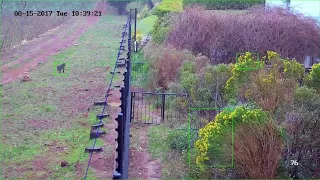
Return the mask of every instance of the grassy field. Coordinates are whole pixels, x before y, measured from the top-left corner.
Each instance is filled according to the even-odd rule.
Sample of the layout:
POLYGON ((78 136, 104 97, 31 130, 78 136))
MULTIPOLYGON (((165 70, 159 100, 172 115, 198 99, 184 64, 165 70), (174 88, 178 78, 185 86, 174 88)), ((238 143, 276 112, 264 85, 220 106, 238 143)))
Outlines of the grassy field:
POLYGON ((152 30, 153 26, 158 18, 156 15, 152 15, 140 20, 140 21, 137 22, 137 30, 139 30, 140 31, 142 35, 147 35, 152 30))
MULTIPOLYGON (((89 29, 76 43, 80 44, 64 50, 48 60, 45 64, 41 64, 37 69, 30 73, 31 81, 22 83, 17 81, 2 87, 2 124, 3 144, 4 148, 1 154, 3 177, 13 179, 77 179, 82 178, 85 172, 84 166, 86 165, 88 158, 88 154, 84 153, 84 147, 93 145, 93 140, 89 140, 90 125, 97 121, 95 115, 101 113, 102 107, 93 108, 86 116, 87 108, 92 104, 94 100, 103 98, 111 76, 105 70, 106 66, 113 67, 116 59, 120 37, 120 33, 122 26, 126 21, 125 17, 108 16, 102 17, 97 24, 89 29), (54 65, 56 61, 65 62, 69 65, 68 69, 70 76, 53 76, 56 69, 54 65), (59 165, 62 161, 66 161, 70 163, 69 167, 63 168, 59 165), (77 169, 78 165, 83 168, 77 169)), ((90 169, 88 179, 96 179, 92 171, 90 169)), ((96 145, 101 145, 104 143, 99 139, 96 145)), ((105 151, 106 154, 111 152, 105 151)))

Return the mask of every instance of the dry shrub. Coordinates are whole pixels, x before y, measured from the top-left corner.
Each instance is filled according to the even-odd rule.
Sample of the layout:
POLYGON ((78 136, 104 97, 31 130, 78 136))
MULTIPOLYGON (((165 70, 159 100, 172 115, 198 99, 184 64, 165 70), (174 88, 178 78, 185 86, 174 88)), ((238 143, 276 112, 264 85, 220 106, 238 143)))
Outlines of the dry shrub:
POLYGON ((259 9, 253 9, 244 14, 218 13, 206 11, 203 7, 195 6, 186 8, 186 10, 178 16, 180 16, 173 26, 168 38, 167 42, 179 48, 190 50, 196 54, 201 53, 207 56, 216 63, 235 61, 236 53, 249 51, 260 53, 261 56, 266 55, 267 50, 275 51, 283 57, 295 58, 302 63, 305 55, 315 56, 319 55, 320 41, 320 30, 314 20, 305 17, 300 14, 295 14, 279 8, 263 10, 259 9))
POLYGON ((271 122, 269 122, 264 125, 258 124, 243 124, 236 127, 234 134, 234 160, 236 173, 241 177, 245 178, 249 178, 260 179, 265 178, 269 179, 272 178, 276 178, 277 169, 281 158, 282 144, 282 140, 279 132, 276 126, 271 122))
POLYGON ((263 110, 271 112, 275 112, 278 108, 291 103, 292 99, 297 83, 294 79, 285 78, 282 74, 276 71, 271 72, 271 73, 267 70, 263 69, 254 74, 250 78, 251 80, 244 87, 239 94, 242 96, 244 95, 248 100, 252 100, 258 104, 263 110))
POLYGON ((193 61, 196 59, 195 58, 190 52, 186 51, 180 51, 176 50, 173 46, 170 45, 166 46, 161 46, 150 43, 150 46, 149 44, 145 47, 144 52, 145 58, 149 60, 151 65, 151 75, 152 77, 150 79, 149 88, 154 89, 161 88, 165 90, 167 90, 170 83, 174 81, 178 76, 179 72, 179 69, 183 61, 193 61))
POLYGON ((203 75, 205 71, 205 69, 209 63, 210 61, 211 60, 207 57, 201 54, 197 55, 195 60, 196 62, 197 73, 201 75, 203 75))

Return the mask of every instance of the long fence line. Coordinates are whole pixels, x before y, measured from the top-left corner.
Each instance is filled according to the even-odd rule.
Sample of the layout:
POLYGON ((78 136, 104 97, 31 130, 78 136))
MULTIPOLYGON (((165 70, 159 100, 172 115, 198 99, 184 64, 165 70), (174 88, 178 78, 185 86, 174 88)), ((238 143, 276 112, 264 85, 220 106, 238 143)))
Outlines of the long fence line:
MULTIPOLYGON (((121 111, 116 119, 118 123, 116 130, 118 133, 118 137, 116 140, 118 145, 116 149, 117 156, 115 160, 115 165, 116 163, 115 169, 113 175, 113 179, 128 179, 129 163, 129 159, 130 133, 130 129, 131 105, 132 107, 131 100, 131 57, 131 49, 132 45, 131 42, 132 28, 131 24, 132 18, 132 12, 131 14, 132 9, 130 9, 129 15, 129 19, 128 26, 129 24, 128 41, 128 48, 127 59, 124 59, 126 68, 126 70, 123 75, 124 75, 124 87, 121 87, 120 91, 122 95, 121 98, 121 106, 120 104, 121 111)), ((135 9, 135 28, 134 37, 136 37, 136 25, 137 9, 135 9)))
MULTIPOLYGON (((112 95, 110 92, 112 88, 113 79, 116 74, 124 75, 124 86, 120 86, 116 85, 113 88, 120 88, 121 98, 121 106, 120 104, 121 111, 116 119, 118 125, 116 129, 115 129, 118 133, 117 141, 116 156, 114 167, 113 179, 128 179, 129 157, 129 147, 130 139, 129 141, 130 128, 131 96, 130 92, 131 66, 130 58, 131 50, 131 23, 132 19, 130 11, 127 22, 123 27, 122 37, 115 66, 111 72, 112 76, 108 88, 107 93, 105 96, 105 101, 95 102, 94 101, 94 105, 103 105, 103 109, 101 114, 97 115, 98 123, 92 126, 90 137, 91 139, 94 138, 94 142, 92 146, 85 149, 85 152, 89 152, 90 156, 86 170, 84 180, 87 179, 88 171, 91 164, 93 153, 102 151, 102 147, 96 147, 96 139, 102 136, 105 132, 99 128, 104 126, 104 122, 102 120, 105 118, 110 117, 110 115, 105 113, 108 105, 107 100, 108 100, 108 96, 112 95), (127 50, 126 49, 123 43, 125 43, 125 36, 127 36, 128 44, 127 50), (116 68, 125 68, 124 73, 116 68), (119 57, 127 51, 126 55, 128 57, 119 57)), ((135 16, 135 27, 136 25, 136 15, 135 16)), ((134 13, 136 14, 136 8, 134 13)))

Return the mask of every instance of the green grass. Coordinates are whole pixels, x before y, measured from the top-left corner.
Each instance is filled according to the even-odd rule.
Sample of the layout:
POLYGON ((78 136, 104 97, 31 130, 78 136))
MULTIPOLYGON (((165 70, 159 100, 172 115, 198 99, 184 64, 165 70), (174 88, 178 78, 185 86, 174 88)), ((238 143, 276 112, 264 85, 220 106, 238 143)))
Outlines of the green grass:
POLYGON ((158 18, 156 15, 152 15, 138 21, 137 24, 137 30, 138 30, 142 33, 140 34, 147 35, 152 30, 153 26, 158 18))
POLYGON ((149 144, 148 151, 152 154, 152 158, 159 159, 161 160, 162 174, 162 178, 165 179, 179 179, 183 178, 185 179, 187 177, 188 171, 186 168, 186 164, 183 158, 183 156, 180 152, 171 149, 167 138, 170 133, 174 131, 174 130, 168 128, 162 125, 157 125, 159 126, 153 126, 148 130, 149 144))
MULTIPOLYGON (((6 127, 2 129, 3 137, 3 144, 6 148, 1 150, 1 156, 3 172, 11 171, 13 167, 20 168, 32 166, 32 162, 36 159, 43 158, 47 161, 48 170, 36 172, 30 168, 24 175, 16 171, 12 173, 10 179, 30 179, 31 176, 40 178, 45 172, 52 171, 49 179, 77 179, 74 166, 77 163, 86 164, 88 159, 88 154, 84 152, 85 147, 93 145, 93 140, 89 140, 90 126, 98 121, 94 115, 103 111, 101 107, 92 110, 87 118, 83 118, 80 113, 73 116, 68 115, 69 109, 77 99, 63 99, 74 95, 72 91, 75 87, 81 89, 96 85, 87 84, 89 79, 99 83, 109 84, 111 76, 109 73, 105 73, 97 74, 94 69, 97 68, 113 67, 116 60, 120 37, 120 31, 125 21, 125 17, 120 17, 112 16, 114 23, 110 23, 110 15, 107 16, 103 16, 97 24, 85 32, 77 42, 78 46, 73 46, 67 49, 62 50, 59 54, 49 58, 47 62, 38 66, 38 68, 30 73, 31 81, 23 83, 16 81, 3 86, 2 110, 2 125, 6 127), (70 75, 68 76, 53 76, 53 71, 57 71, 54 62, 66 62, 70 75), (47 128, 35 127, 30 122, 31 120, 39 123, 45 120, 50 123, 47 128), (44 145, 55 143, 66 149, 58 153, 51 150, 51 146, 44 145), (59 163, 63 160, 68 161, 71 165, 67 168, 61 168, 59 163), (79 123, 90 123, 86 127, 79 123), (65 107, 60 106, 64 103, 70 103, 65 107), (95 73, 96 77, 91 77, 92 73, 95 73)), ((106 147, 102 139, 98 139, 96 146, 103 146, 104 150, 108 151, 111 147, 106 147)), ((87 179, 97 179, 93 173, 91 168, 87 179)), ((114 82, 120 79, 116 75, 114 82)))
POLYGON ((163 159, 167 156, 166 155, 169 151, 170 150, 169 145, 167 141, 167 138, 169 134, 172 130, 162 125, 157 125, 159 126, 153 126, 149 129, 148 133, 149 141, 149 146, 148 151, 151 153, 152 157, 152 158, 163 159))

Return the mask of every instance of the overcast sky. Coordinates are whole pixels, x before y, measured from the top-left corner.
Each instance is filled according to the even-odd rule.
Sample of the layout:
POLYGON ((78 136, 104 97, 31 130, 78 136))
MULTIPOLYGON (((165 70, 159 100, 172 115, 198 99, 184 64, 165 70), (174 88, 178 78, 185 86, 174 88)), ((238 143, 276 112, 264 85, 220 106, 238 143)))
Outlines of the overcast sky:
MULTIPOLYGON (((293 7, 293 8, 307 16, 310 16, 315 18, 318 19, 318 20, 320 24, 320 0, 291 0, 291 7, 293 7)), ((276 5, 277 6, 281 6, 285 7, 285 2, 282 0, 266 0, 267 3, 272 6, 276 5)))

